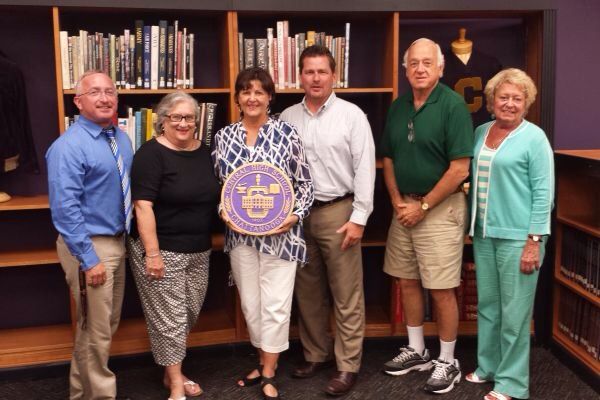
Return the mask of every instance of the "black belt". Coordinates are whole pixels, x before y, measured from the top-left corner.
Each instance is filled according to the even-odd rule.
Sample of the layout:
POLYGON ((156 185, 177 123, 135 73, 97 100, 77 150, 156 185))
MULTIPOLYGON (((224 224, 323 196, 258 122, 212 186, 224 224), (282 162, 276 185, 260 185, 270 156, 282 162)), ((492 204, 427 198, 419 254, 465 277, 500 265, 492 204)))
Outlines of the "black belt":
POLYGON ((312 207, 315 208, 326 206, 346 199, 349 198, 353 197, 353 193, 351 192, 327 201, 314 200, 313 203, 312 207))

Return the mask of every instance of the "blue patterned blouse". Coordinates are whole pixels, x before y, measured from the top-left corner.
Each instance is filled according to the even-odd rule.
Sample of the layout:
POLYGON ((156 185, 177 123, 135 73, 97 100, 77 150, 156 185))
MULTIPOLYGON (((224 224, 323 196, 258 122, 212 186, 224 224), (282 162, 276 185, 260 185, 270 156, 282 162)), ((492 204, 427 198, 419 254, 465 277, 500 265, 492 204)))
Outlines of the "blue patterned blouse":
POLYGON ((314 198, 312 180, 301 140, 295 128, 291 125, 285 122, 269 118, 259 131, 257 139, 253 150, 246 145, 246 131, 241 122, 234 123, 218 131, 214 139, 214 148, 212 155, 217 178, 223 183, 234 170, 244 164, 252 162, 268 162, 285 172, 292 182, 296 197, 293 213, 299 217, 299 223, 295 225, 287 232, 282 234, 262 236, 254 236, 242 234, 226 229, 225 251, 228 252, 240 244, 244 244, 267 254, 275 255, 284 260, 306 263, 307 255, 302 225, 302 221, 308 214, 314 198))

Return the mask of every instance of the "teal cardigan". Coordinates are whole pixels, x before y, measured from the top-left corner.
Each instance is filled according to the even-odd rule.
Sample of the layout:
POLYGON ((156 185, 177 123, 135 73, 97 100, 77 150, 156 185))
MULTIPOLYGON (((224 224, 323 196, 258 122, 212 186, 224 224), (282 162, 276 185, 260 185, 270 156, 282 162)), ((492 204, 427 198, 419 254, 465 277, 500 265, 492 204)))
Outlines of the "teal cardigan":
MULTIPOLYGON (((551 214, 554 202, 554 166, 553 151, 543 130, 531 122, 525 120, 504 139, 491 160, 486 213, 482 221, 476 221, 482 227, 483 237, 519 240, 526 240, 528 234, 549 235, 551 214)), ((469 236, 474 236, 477 212, 476 196, 478 177, 477 168, 480 151, 494 121, 479 126, 475 131, 475 145, 470 190, 471 219, 469 236)))

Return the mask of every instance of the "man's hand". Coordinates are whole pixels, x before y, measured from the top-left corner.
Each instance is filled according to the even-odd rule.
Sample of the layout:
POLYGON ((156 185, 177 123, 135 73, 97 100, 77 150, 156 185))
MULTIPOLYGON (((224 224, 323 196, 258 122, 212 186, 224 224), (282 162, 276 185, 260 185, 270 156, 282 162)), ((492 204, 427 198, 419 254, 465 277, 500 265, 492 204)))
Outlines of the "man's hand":
POLYGON ((403 226, 408 227, 412 227, 418 224, 425 216, 425 211, 421 207, 421 203, 404 203, 398 204, 397 209, 398 215, 398 220, 403 226), (399 208, 400 212, 398 212, 399 208))
POLYGON ((348 221, 340 228, 335 233, 345 233, 345 237, 341 246, 341 250, 344 251, 349 248, 359 243, 363 235, 364 231, 364 226, 348 221))
POLYGON ((527 240, 522 253, 520 263, 520 269, 522 273, 526 274, 530 274, 534 272, 534 269, 538 271, 540 267, 539 246, 539 242, 535 242, 531 240, 527 240))
POLYGON ((92 287, 96 287, 104 284, 106 280, 106 273, 104 264, 101 262, 93 267, 85 271, 86 283, 92 287))
POLYGON ((279 234, 287 232, 296 224, 299 222, 299 218, 296 214, 292 214, 285 219, 280 227, 279 227, 271 234, 279 234))

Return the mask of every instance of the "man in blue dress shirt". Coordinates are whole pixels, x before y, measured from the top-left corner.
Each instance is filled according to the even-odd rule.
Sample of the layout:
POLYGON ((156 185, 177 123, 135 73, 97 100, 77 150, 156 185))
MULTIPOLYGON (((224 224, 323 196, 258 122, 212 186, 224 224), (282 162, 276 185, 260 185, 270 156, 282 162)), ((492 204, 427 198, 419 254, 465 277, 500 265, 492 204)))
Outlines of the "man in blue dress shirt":
POLYGON ((74 102, 80 112, 80 117, 70 128, 53 143, 46 155, 48 170, 50 208, 53 222, 59 233, 57 244, 58 255, 76 304, 77 314, 77 327, 70 373, 70 399, 114 399, 116 395, 116 378, 107 365, 112 337, 119 323, 125 283, 125 249, 124 240, 131 212, 127 204, 128 182, 133 153, 131 143, 127 135, 112 125, 118 104, 116 87, 110 77, 100 71, 88 71, 82 75, 77 84, 74 102))

